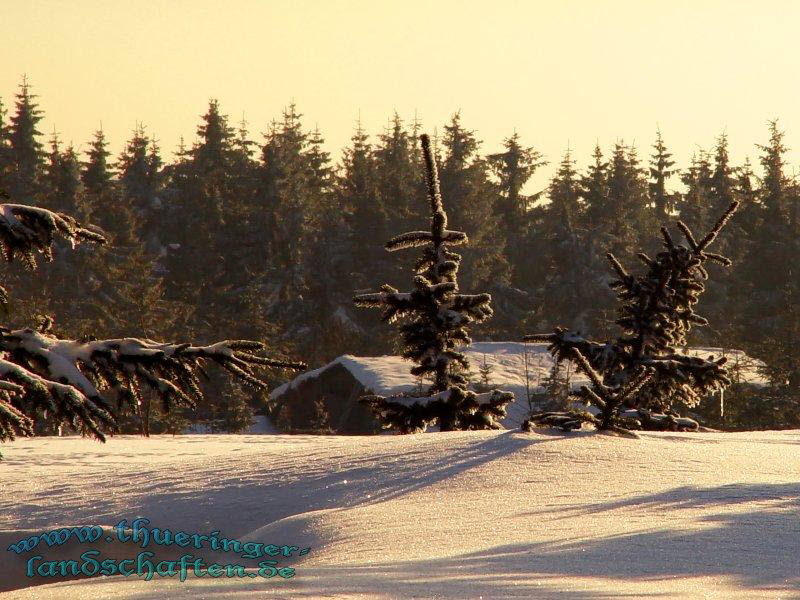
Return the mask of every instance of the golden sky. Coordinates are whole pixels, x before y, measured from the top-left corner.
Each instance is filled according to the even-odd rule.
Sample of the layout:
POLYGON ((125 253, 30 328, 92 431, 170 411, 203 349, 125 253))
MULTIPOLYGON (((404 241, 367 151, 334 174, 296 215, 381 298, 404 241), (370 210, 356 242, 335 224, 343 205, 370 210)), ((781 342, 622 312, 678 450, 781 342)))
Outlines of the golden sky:
MULTIPOLYGON (((657 125, 682 167, 699 146, 710 148, 718 134, 727 129, 734 160, 758 156, 754 144, 766 141, 766 120, 778 117, 790 147, 800 148, 800 3, 789 1, 718 0, 624 1, 556 0, 548 1, 288 0, 239 1, 0 0, 0 96, 9 106, 23 74, 27 74, 46 116, 41 129, 49 134, 55 127, 63 139, 83 148, 101 122, 116 154, 139 120, 158 138, 168 158, 183 134, 189 143, 210 97, 216 98, 234 123, 244 115, 256 140, 289 101, 295 100, 308 128, 318 123, 333 153, 349 140, 359 114, 368 133, 377 134, 394 110, 410 121, 416 112, 427 131, 443 124, 455 110, 461 110, 464 125, 477 131, 486 152, 498 150, 503 139, 515 131, 555 163, 569 145, 583 167, 597 139, 607 149, 618 137, 635 143, 648 156, 657 125)), ((793 165, 800 153, 790 153, 793 165)))

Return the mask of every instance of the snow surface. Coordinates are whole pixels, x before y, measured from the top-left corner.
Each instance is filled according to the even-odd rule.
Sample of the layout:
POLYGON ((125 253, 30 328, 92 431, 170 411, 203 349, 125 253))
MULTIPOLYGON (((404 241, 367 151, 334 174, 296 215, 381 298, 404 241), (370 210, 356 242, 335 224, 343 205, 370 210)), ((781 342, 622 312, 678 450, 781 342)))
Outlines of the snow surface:
MULTIPOLYGON (((279 434, 280 430, 276 427, 268 417, 263 415, 253 415, 253 424, 240 435, 254 435, 279 434)), ((189 434, 211 434, 212 432, 209 426, 202 424, 191 424, 184 433, 189 434)))
MULTIPOLYGON (((562 598, 581 600, 608 598, 797 598, 800 591, 797 548, 800 537, 800 431, 732 433, 642 433, 642 440, 633 440, 586 432, 563 434, 482 431, 398 436, 192 436, 114 437, 104 444, 76 437, 23 439, 1 446, 5 457, 0 467, 0 587, 19 589, 0 594, 0 599, 87 600, 112 598, 173 600, 292 598, 562 598), (283 581, 243 578, 145 581, 126 577, 96 578, 25 588, 24 562, 4 548, 24 536, 63 526, 115 523, 145 515, 155 526, 190 532, 220 531, 226 537, 313 548, 296 566, 296 577, 283 581)), ((105 557, 121 558, 142 550, 130 544, 100 544, 105 557)), ((75 558, 90 546, 74 544, 61 557, 75 558)), ((206 550, 193 550, 198 557, 219 560, 206 550)), ((228 553, 220 563, 245 562, 228 553)), ((39 553, 55 560, 57 552, 46 548, 39 553)))
MULTIPOLYGON (((484 360, 491 367, 490 384, 498 389, 514 393, 516 401, 507 407, 507 417, 501 421, 507 428, 516 429, 529 414, 527 398, 525 368, 526 352, 531 393, 541 392, 541 382, 549 375, 554 360, 547 350, 547 343, 497 342, 477 342, 462 350, 469 360, 474 381, 480 382, 479 370, 484 360)), ((343 355, 323 367, 303 373, 272 391, 269 398, 276 399, 289 388, 309 378, 316 377, 325 370, 337 364, 344 366, 367 389, 378 395, 391 396, 418 390, 418 380, 410 374, 411 362, 397 356, 361 357, 343 355)), ((760 385, 766 384, 766 380, 758 373, 757 368, 761 364, 738 350, 724 349, 724 355, 729 358, 728 366, 732 366, 737 358, 743 367, 742 381, 760 385)), ((723 348, 698 347, 686 350, 686 354, 705 357, 712 355, 719 358, 723 353, 723 348)), ((564 362, 565 368, 569 365, 573 389, 588 384, 588 379, 581 373, 575 373, 574 366, 564 362)))

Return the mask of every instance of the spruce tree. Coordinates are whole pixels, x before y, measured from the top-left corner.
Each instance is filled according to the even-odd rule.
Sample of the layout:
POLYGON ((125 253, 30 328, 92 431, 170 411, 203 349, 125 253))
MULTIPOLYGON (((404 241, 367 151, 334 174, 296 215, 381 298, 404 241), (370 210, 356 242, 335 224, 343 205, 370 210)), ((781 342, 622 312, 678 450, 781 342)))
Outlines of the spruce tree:
POLYGON ((650 171, 650 197, 654 205, 656 217, 659 221, 673 214, 676 208, 674 195, 667 192, 666 183, 678 170, 673 169, 675 163, 663 140, 660 129, 658 129, 656 140, 653 146, 654 152, 651 156, 650 171))
POLYGON ((454 221, 460 223, 471 240, 470 246, 464 250, 465 284, 471 287, 491 285, 498 288, 507 286, 510 282, 510 268, 505 252, 508 237, 500 224, 500 215, 497 210, 499 198, 497 187, 490 181, 489 163, 478 154, 480 144, 473 132, 463 127, 459 113, 456 113, 445 127, 442 139, 441 182, 442 195, 447 204, 446 208, 454 221))
POLYGON ((416 136, 407 130, 399 116, 395 113, 384 133, 380 135, 373 153, 381 201, 391 221, 391 226, 405 230, 413 226, 418 214, 413 199, 424 193, 424 177, 420 174, 418 155, 416 147, 416 136))
POLYGON ((11 172, 12 162, 10 140, 10 131, 6 119, 7 115, 7 111, 0 97, 0 189, 5 189, 9 187, 10 183, 8 180, 11 172))
POLYGON ((617 278, 610 283, 619 300, 619 315, 616 323, 624 333, 615 340, 602 343, 593 341, 560 327, 552 334, 528 336, 525 341, 547 341, 556 360, 571 360, 589 378, 591 385, 582 387, 580 394, 583 401, 596 407, 598 415, 578 411, 542 413, 531 416, 530 423, 558 426, 566 430, 578 428, 586 421, 599 429, 625 433, 634 428, 659 429, 696 429, 699 425, 692 420, 652 411, 669 411, 674 405, 695 406, 705 395, 731 384, 724 367, 726 357, 690 357, 680 353, 693 326, 707 324, 706 319, 696 314, 694 308, 705 287, 703 281, 708 278, 706 262, 730 265, 729 258, 707 251, 739 205, 733 203, 704 238, 696 239, 687 225, 679 221, 678 226, 686 241, 682 244, 676 243, 666 227, 662 227, 663 249, 654 259, 641 252, 637 256, 646 266, 645 272, 636 276, 629 274, 612 252, 606 255, 617 278))
POLYGON ((48 156, 48 160, 44 170, 43 183, 43 190, 44 200, 40 203, 45 207, 56 212, 65 212, 85 220, 87 211, 83 204, 83 188, 80 175, 80 162, 71 144, 65 151, 61 151, 58 136, 54 132, 51 142, 51 151, 48 156))
POLYGON ((592 155, 593 161, 590 165, 587 172, 581 179, 581 185, 580 196, 586 207, 583 225, 591 231, 600 231, 609 229, 608 222, 614 212, 610 204, 608 180, 609 176, 609 163, 605 160, 600 145, 596 144, 592 155))
POLYGON ((38 138, 42 133, 36 128, 43 117, 35 100, 37 96, 31 93, 27 79, 23 78, 20 90, 16 95, 15 112, 12 116, 9 129, 10 157, 12 172, 9 177, 7 193, 21 203, 29 204, 33 202, 37 193, 41 190, 41 177, 43 165, 43 148, 38 138))
MULTIPOLYGON (((758 146, 761 151, 760 162, 764 173, 756 190, 748 214, 751 220, 751 234, 749 247, 742 264, 740 281, 743 285, 743 307, 740 327, 745 346, 753 356, 766 362, 768 373, 776 388, 770 402, 783 407, 778 412, 783 413, 800 400, 800 370, 797 351, 792 340, 794 333, 800 329, 800 313, 796 308, 800 295, 800 270, 796 265, 800 249, 800 193, 796 179, 786 174, 786 154, 789 149, 785 144, 785 135, 775 120, 769 124, 769 142, 758 146)), ((786 421, 782 414, 778 420, 786 421)))
POLYGON ((258 186, 253 198, 248 238, 255 241, 251 260, 247 264, 255 270, 261 270, 265 264, 269 266, 265 276, 268 288, 263 291, 271 299, 266 309, 266 317, 278 319, 284 324, 287 334, 295 338, 302 334, 304 309, 302 301, 304 291, 303 268, 305 247, 301 242, 309 232, 308 224, 311 211, 316 204, 315 189, 310 180, 313 173, 307 155, 309 136, 302 128, 301 116, 293 103, 285 110, 281 123, 273 123, 266 137, 257 174, 258 186))
POLYGON ((543 222, 535 231, 538 242, 536 258, 540 265, 540 280, 542 288, 537 304, 541 305, 545 320, 551 323, 567 323, 573 328, 586 332, 592 317, 593 309, 596 305, 596 293, 592 290, 593 278, 590 250, 587 246, 586 230, 581 227, 584 208, 580 200, 579 178, 571 152, 567 149, 557 172, 551 180, 547 190, 548 203, 543 222))
POLYGON ((83 169, 81 175, 81 179, 88 193, 99 196, 108 191, 112 186, 113 172, 108 163, 110 153, 107 148, 108 145, 103 130, 100 129, 95 132, 93 140, 89 144, 89 150, 86 151, 87 156, 87 160, 83 161, 83 169))
POLYGON ((685 186, 686 190, 681 201, 680 212, 681 219, 692 228, 703 229, 709 227, 713 215, 712 208, 712 185, 713 169, 709 153, 701 149, 697 154, 693 155, 689 168, 681 175, 681 179, 685 186))
POLYGON ((495 392, 482 399, 467 389, 469 366, 466 356, 457 348, 470 344, 467 326, 487 320, 492 314, 489 294, 461 294, 456 280, 461 256, 450 250, 451 246, 467 243, 466 233, 447 229, 447 216, 443 205, 436 164, 429 137, 424 134, 421 139, 426 175, 427 193, 431 214, 431 231, 414 231, 394 237, 385 245, 388 251, 422 247, 422 255, 416 264, 413 291, 402 293, 388 285, 382 286, 382 292, 358 295, 354 299, 357 306, 383 308, 383 321, 404 320, 399 327, 403 340, 403 357, 417 364, 410 370, 413 376, 432 378, 433 382, 424 398, 384 398, 375 395, 361 400, 370 405, 384 427, 396 428, 402 433, 423 432, 428 425, 437 424, 441 431, 501 428, 497 419, 505 415, 505 407, 514 398, 511 393, 495 392))
POLYGON ((371 146, 368 141, 368 136, 359 125, 351 140, 351 145, 344 151, 337 189, 340 206, 344 213, 350 231, 349 252, 351 262, 350 269, 356 288, 365 288, 374 273, 384 271, 387 262, 380 251, 382 244, 379 240, 386 239, 388 232, 388 215, 378 188, 378 176, 371 146))
MULTIPOLYGON (((618 211, 612 203, 609 187, 609 162, 605 159, 599 144, 596 144, 592 155, 592 160, 585 174, 580 178, 578 193, 583 207, 578 225, 582 233, 585 248, 580 261, 586 265, 584 270, 585 284, 594 290, 591 305, 584 307, 584 319, 574 325, 584 325, 587 331, 595 331, 597 335, 605 337, 612 334, 609 324, 609 316, 613 311, 613 294, 604 286, 602 281, 605 265, 602 260, 603 254, 611 242, 611 221, 618 211)), ((548 322, 546 326, 551 327, 552 322, 548 322)))
MULTIPOLYGON (((506 249, 506 253, 511 264, 518 265, 523 262, 525 249, 521 242, 525 239, 529 225, 529 206, 537 199, 535 195, 530 197, 522 193, 522 189, 538 169, 547 164, 542 154, 531 148, 522 147, 518 133, 515 133, 504 141, 504 152, 488 156, 489 165, 498 182, 500 194, 497 204, 497 211, 500 215, 499 226, 505 233, 508 240, 506 249)), ((522 280, 514 278, 515 283, 522 280)))

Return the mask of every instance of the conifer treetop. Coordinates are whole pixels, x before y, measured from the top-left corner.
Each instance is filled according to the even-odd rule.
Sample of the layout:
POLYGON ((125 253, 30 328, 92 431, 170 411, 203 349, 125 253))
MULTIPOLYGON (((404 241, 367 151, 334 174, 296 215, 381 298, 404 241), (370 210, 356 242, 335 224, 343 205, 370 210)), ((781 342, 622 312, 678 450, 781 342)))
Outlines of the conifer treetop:
POLYGON ((426 395, 405 401, 374 396, 363 397, 362 401, 370 406, 385 427, 393 427, 404 433, 423 431, 427 425, 438 422, 441 431, 472 429, 500 428, 497 419, 505 415, 505 407, 513 398, 513 394, 498 391, 481 401, 475 393, 467 390, 469 365, 466 356, 457 349, 470 343, 467 327, 471 323, 484 321, 492 315, 491 296, 487 293, 470 295, 459 293, 457 274, 461 256, 449 250, 449 246, 467 243, 467 234, 447 229, 447 218, 442 201, 436 164, 429 137, 422 134, 421 143, 426 176, 426 190, 430 213, 430 230, 404 233, 389 240, 385 247, 390 251, 416 247, 422 247, 422 257, 416 262, 413 292, 401 292, 389 285, 383 285, 380 292, 358 295, 353 299, 357 306, 383 308, 383 320, 389 322, 399 318, 406 318, 399 328, 403 339, 402 356, 416 363, 411 369, 412 376, 429 376, 434 380, 426 395))
POLYGON ((428 136, 423 134, 421 140, 426 177, 426 189, 431 214, 430 231, 411 231, 389 239, 385 247, 390 251, 416 247, 423 247, 422 255, 415 265, 414 292, 401 293, 390 285, 382 285, 381 292, 356 296, 354 300, 358 307, 384 307, 383 320, 389 322, 402 317, 410 317, 411 321, 400 327, 404 340, 403 356, 419 363, 411 372, 416 376, 434 374, 434 383, 430 391, 432 395, 447 390, 453 385, 465 387, 468 383, 463 374, 469 367, 465 356, 456 350, 457 346, 467 345, 471 342, 465 326, 473 322, 482 322, 492 315, 491 296, 487 294, 460 294, 456 278, 461 256, 449 250, 448 246, 467 243, 468 239, 466 233, 447 229, 447 217, 442 202, 437 168, 428 136))
MULTIPOLYGON (((570 418, 567 423, 591 422, 606 430, 617 427, 618 411, 624 403, 642 409, 656 408, 667 411, 676 400, 694 407, 704 395, 723 388, 731 383, 725 368, 726 357, 690 357, 677 352, 684 345, 693 326, 707 325, 707 320, 693 311, 705 287, 703 282, 709 278, 704 264, 709 261, 728 266, 732 263, 727 257, 707 251, 737 209, 738 203, 733 201, 706 235, 698 240, 686 224, 678 220, 677 225, 686 243, 676 243, 666 226, 661 228, 664 249, 653 259, 641 252, 636 256, 648 267, 643 274, 632 276, 611 252, 606 255, 617 278, 608 285, 616 292, 620 305, 616 322, 624 331, 617 339, 602 343, 589 340, 579 334, 559 327, 551 334, 525 336, 524 340, 550 342, 550 352, 559 360, 572 360, 589 378, 593 386, 582 390, 582 397, 602 410, 602 419, 570 418)), ((560 415, 538 415, 541 422, 562 419, 560 415)))

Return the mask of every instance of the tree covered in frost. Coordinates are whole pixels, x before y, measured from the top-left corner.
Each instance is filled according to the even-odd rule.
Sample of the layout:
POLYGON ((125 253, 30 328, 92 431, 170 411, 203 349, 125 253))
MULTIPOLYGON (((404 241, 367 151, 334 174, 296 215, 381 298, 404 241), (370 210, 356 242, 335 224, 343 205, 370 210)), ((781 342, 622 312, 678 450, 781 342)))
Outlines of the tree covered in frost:
POLYGON ((704 290, 708 273, 704 264, 712 261, 729 267, 730 259, 707 250, 739 205, 734 201, 709 232, 699 241, 681 220, 677 223, 686 243, 677 243, 666 227, 662 227, 663 249, 654 259, 641 252, 637 256, 647 268, 641 275, 632 275, 611 252, 606 254, 616 277, 610 284, 619 302, 617 324, 623 332, 615 341, 595 342, 560 327, 550 334, 527 336, 525 341, 545 341, 550 343, 550 351, 557 360, 571 360, 589 378, 591 385, 582 387, 580 393, 584 402, 599 409, 599 415, 579 411, 541 413, 531 416, 531 423, 560 426, 565 429, 579 428, 584 421, 605 430, 626 431, 633 428, 660 429, 696 429, 698 425, 694 420, 677 418, 670 410, 675 405, 696 406, 702 397, 731 384, 725 368, 726 357, 694 357, 680 353, 693 326, 707 325, 709 321, 695 313, 695 306, 704 290))
MULTIPOLYGON (((78 340, 60 339, 52 333, 52 319, 44 318, 36 329, 29 328, 17 329, 0 327, 0 441, 13 440, 16 435, 33 435, 35 420, 43 419, 69 426, 103 441, 107 432, 113 432, 117 424, 109 397, 102 392, 113 392, 118 403, 141 404, 143 386, 149 388, 161 399, 166 411, 175 405, 193 406, 201 396, 199 384, 206 363, 216 363, 249 385, 258 388, 266 386, 254 369, 261 367, 300 369, 305 365, 257 355, 264 347, 261 342, 246 340, 228 340, 201 346, 184 343, 164 343, 130 337, 115 339, 98 340, 89 336, 78 340)), ((19 258, 30 270, 37 267, 37 256, 52 260, 52 247, 56 237, 62 237, 73 245, 87 242, 101 244, 107 241, 97 229, 83 226, 72 217, 41 208, 3 202, 0 206, 0 252, 9 263, 19 258)), ((7 307, 8 293, 0 287, 0 302, 7 307)))
POLYGON ((426 175, 427 193, 431 214, 431 231, 413 231, 396 236, 387 242, 385 248, 390 251, 421 247, 422 255, 415 265, 414 290, 402 292, 387 284, 379 292, 359 295, 353 298, 357 306, 383 308, 383 320, 388 322, 403 319, 399 328, 403 342, 402 356, 417 363, 410 371, 414 376, 431 378, 433 382, 425 397, 403 398, 366 397, 362 400, 371 406, 386 428, 395 428, 404 433, 424 431, 428 425, 438 424, 441 431, 500 428, 497 418, 505 416, 505 406, 514 398, 510 393, 493 392, 479 396, 474 392, 467 390, 469 366, 467 358, 458 348, 469 344, 468 326, 472 323, 480 323, 492 316, 490 294, 461 294, 457 281, 457 274, 461 257, 449 248, 468 242, 466 233, 447 229, 447 217, 442 201, 436 164, 428 135, 421 135, 421 141, 426 175))

